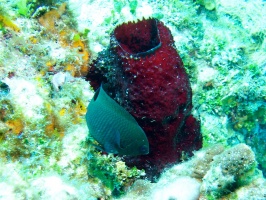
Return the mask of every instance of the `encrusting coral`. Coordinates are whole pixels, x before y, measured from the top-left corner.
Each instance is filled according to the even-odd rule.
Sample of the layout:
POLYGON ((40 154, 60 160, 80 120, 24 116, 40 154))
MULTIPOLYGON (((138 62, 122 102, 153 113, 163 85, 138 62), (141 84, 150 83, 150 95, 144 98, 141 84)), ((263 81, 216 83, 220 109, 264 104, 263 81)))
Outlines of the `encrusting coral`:
POLYGON ((204 177, 208 170, 210 169, 212 161, 213 161, 215 156, 222 153, 224 151, 224 147, 223 146, 218 144, 207 148, 202 151, 197 152, 194 157, 193 169, 192 172, 191 176, 200 180, 204 177))
POLYGON ((254 179, 255 171, 257 165, 254 152, 252 151, 250 147, 244 144, 239 144, 226 150, 220 154, 215 157, 211 164, 210 168, 205 175, 202 180, 203 180, 201 190, 206 196, 219 197, 237 189, 237 188, 250 183, 254 179))

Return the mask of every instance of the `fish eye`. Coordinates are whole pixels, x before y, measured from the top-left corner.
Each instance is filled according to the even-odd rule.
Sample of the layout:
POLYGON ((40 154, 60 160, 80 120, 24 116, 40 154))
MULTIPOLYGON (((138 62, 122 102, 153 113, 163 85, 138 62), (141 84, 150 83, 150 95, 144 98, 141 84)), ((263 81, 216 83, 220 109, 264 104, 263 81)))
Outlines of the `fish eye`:
POLYGON ((143 145, 139 148, 139 152, 140 150, 141 155, 145 155, 149 153, 149 149, 148 149, 147 145, 143 145))

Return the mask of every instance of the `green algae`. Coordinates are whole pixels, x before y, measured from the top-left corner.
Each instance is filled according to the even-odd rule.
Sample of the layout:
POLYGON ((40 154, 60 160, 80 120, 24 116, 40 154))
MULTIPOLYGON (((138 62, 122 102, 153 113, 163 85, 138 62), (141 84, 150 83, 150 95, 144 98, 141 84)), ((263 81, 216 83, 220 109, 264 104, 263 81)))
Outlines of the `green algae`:
MULTIPOLYGON (((105 155, 98 151, 97 148, 90 147, 87 155, 88 165, 87 163, 88 173, 89 179, 99 182, 106 188, 111 191, 112 195, 117 196, 117 197, 123 195, 128 188, 139 178, 144 176, 145 172, 143 170, 139 170, 135 167, 130 168, 125 165, 121 158, 112 154, 105 155)), ((89 138, 87 140, 88 144, 93 146, 93 140, 89 138)))

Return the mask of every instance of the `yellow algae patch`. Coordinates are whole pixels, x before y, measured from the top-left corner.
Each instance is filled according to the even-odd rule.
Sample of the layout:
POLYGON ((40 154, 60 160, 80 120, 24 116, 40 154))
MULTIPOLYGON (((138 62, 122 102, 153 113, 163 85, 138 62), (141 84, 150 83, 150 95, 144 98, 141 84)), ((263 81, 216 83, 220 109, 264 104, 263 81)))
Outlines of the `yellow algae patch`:
POLYGON ((76 68, 75 70, 75 65, 71 64, 67 64, 64 70, 69 72, 72 76, 75 76, 75 74, 76 68))
POLYGON ((50 60, 46 62, 45 65, 46 68, 45 71, 48 70, 49 72, 53 72, 54 70, 55 64, 56 66, 56 61, 54 60, 50 60))
POLYGON ((24 125, 24 124, 21 119, 15 119, 13 120, 8 120, 6 123, 7 127, 8 126, 10 130, 11 131, 15 134, 18 135, 23 131, 24 125))
POLYGON ((53 136, 54 136, 58 137, 62 139, 64 136, 64 131, 63 127, 59 125, 58 121, 55 116, 51 116, 46 120, 50 122, 45 126, 45 134, 50 137, 53 136))
POLYGON ((35 36, 31 36, 30 35, 29 40, 32 44, 37 44, 39 41, 37 37, 35 36))
POLYGON ((77 61, 72 64, 80 65, 79 70, 78 70, 74 67, 70 67, 68 64, 66 69, 74 76, 82 76, 86 75, 88 71, 88 67, 87 66, 89 61, 90 55, 90 54, 87 48, 85 41, 82 40, 78 33, 74 30, 70 29, 68 29, 61 31, 59 34, 59 40, 62 47, 68 47, 74 49, 78 55, 76 60, 77 61), (78 36, 78 37, 75 36, 79 35, 78 36))
POLYGON ((83 102, 79 101, 77 101, 75 108, 76 114, 84 116, 82 115, 85 115, 87 110, 85 104, 83 102))
MULTIPOLYGON (((72 76, 76 77, 85 76, 88 72, 88 65, 90 57, 90 53, 87 47, 86 40, 82 39, 82 34, 80 34, 75 30, 69 27, 64 21, 61 17, 66 11, 66 3, 64 3, 56 10, 52 10, 46 13, 39 18, 39 23, 46 28, 47 32, 53 33, 53 35, 63 48, 67 48, 71 52, 73 53, 72 58, 60 63, 60 66, 64 66, 65 71, 68 71, 72 76), (55 26, 60 23, 63 26, 55 26)), ((56 66, 56 62, 54 63, 49 63, 49 62, 45 64, 48 68, 48 71, 54 71, 54 67, 56 66)))
POLYGON ((66 108, 62 108, 59 112, 59 114, 60 116, 64 116, 66 113, 66 108))
POLYGON ((7 17, 2 15, 0 15, 0 24, 1 22, 4 26, 9 28, 17 32, 20 32, 20 28, 7 17))
POLYGON ((39 18, 39 23, 43 26, 49 31, 54 32, 56 32, 56 28, 55 26, 57 19, 58 21, 64 12, 65 12, 67 3, 63 3, 57 10, 52 10, 46 13, 39 18))

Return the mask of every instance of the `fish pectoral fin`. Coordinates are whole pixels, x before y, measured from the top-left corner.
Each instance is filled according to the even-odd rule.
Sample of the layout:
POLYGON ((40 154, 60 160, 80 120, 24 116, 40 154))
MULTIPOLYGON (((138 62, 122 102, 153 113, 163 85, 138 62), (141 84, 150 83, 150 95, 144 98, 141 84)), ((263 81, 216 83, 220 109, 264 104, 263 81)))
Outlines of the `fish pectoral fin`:
POLYGON ((118 148, 121 148, 121 136, 119 131, 117 129, 115 132, 115 143, 118 148))
POLYGON ((104 150, 102 151, 105 151, 109 153, 117 154, 118 152, 117 147, 113 144, 115 143, 109 142, 107 141, 104 145, 104 150))
POLYGON ((119 152, 110 144, 112 143, 105 143, 103 148, 102 146, 95 144, 91 144, 98 150, 104 152, 116 154, 119 152))
POLYGON ((97 149, 101 151, 105 151, 103 147, 99 145, 95 144, 92 144, 92 146, 93 146, 97 149))
POLYGON ((113 139, 105 142, 104 145, 105 152, 106 150, 107 152, 116 154, 119 153, 119 149, 121 149, 120 144, 121 140, 120 142, 120 132, 118 130, 115 130, 111 132, 114 133, 113 139))

